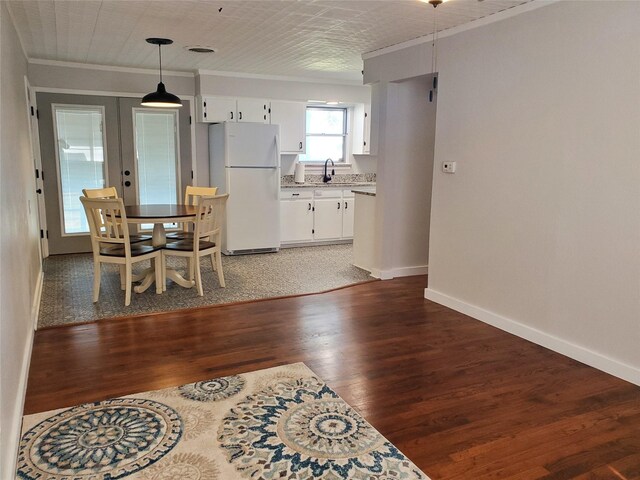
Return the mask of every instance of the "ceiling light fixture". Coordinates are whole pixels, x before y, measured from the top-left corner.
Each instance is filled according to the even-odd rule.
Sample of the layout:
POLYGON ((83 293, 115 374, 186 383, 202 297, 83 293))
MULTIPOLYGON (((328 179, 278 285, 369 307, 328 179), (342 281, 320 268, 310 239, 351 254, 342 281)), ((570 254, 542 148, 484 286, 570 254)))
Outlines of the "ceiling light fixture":
POLYGON ((194 46, 191 46, 185 47, 188 51, 196 53, 215 53, 215 49, 210 47, 198 45, 194 46))
POLYGON ((163 45, 168 45, 173 43, 172 40, 164 38, 147 38, 146 41, 151 44, 158 45, 159 51, 159 64, 160 82, 157 87, 157 90, 144 96, 141 103, 141 106, 171 108, 177 108, 183 106, 180 98, 166 91, 165 85, 162 81, 162 70, 161 47, 163 45))

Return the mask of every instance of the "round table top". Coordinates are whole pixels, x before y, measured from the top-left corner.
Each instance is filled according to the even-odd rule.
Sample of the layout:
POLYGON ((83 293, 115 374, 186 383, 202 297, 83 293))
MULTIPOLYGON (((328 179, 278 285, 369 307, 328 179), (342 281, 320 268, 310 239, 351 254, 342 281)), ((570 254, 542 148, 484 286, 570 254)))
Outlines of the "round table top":
POLYGON ((125 207, 127 218, 134 219, 172 218, 178 218, 182 217, 195 216, 197 211, 197 206, 174 204, 149 204, 147 205, 130 205, 125 207))

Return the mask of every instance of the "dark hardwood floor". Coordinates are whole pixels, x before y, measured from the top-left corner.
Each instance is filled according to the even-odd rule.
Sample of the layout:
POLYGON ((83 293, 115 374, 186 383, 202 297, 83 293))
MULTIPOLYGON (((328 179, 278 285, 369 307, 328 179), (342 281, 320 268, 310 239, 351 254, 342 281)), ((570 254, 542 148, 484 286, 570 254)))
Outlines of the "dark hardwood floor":
POLYGON ((324 294, 201 309, 44 330, 36 332, 25 410, 27 414, 195 381, 303 361, 433 479, 640 479, 640 388, 423 299, 426 277, 410 277, 364 284, 324 294))

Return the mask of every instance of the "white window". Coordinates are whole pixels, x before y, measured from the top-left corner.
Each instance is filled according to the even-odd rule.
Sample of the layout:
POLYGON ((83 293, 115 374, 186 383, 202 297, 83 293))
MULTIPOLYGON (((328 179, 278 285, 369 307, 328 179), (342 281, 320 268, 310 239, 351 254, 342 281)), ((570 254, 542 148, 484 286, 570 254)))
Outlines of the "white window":
POLYGON ((324 162, 329 158, 336 163, 346 161, 347 110, 346 108, 319 107, 307 107, 306 112, 306 154, 298 156, 300 161, 313 162, 324 162))
POLYGON ((56 153, 58 164, 58 174, 62 227, 63 236, 78 234, 83 234, 89 232, 86 216, 79 198, 83 188, 103 188, 106 184, 106 157, 104 149, 105 140, 103 128, 104 107, 61 105, 52 105, 54 116, 54 132, 57 143, 56 153))

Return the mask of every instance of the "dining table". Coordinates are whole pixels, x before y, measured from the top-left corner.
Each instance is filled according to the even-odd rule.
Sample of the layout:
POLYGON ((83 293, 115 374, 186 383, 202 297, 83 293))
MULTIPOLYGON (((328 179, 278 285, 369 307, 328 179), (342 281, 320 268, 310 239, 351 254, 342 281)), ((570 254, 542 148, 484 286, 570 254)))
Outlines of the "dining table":
MULTIPOLYGON (((140 225, 154 223, 151 242, 153 246, 161 247, 167 243, 165 223, 175 223, 194 222, 197 211, 197 206, 177 204, 148 204, 146 205, 125 205, 125 210, 128 223, 140 225)), ((152 266, 133 277, 133 281, 141 281, 140 285, 133 288, 136 293, 144 293, 155 281, 155 268, 161 268, 152 259, 152 266)), ((196 284, 193 280, 186 279, 175 269, 166 268, 166 278, 185 288, 191 288, 196 284)), ((162 290, 166 290, 165 284, 162 290)))

